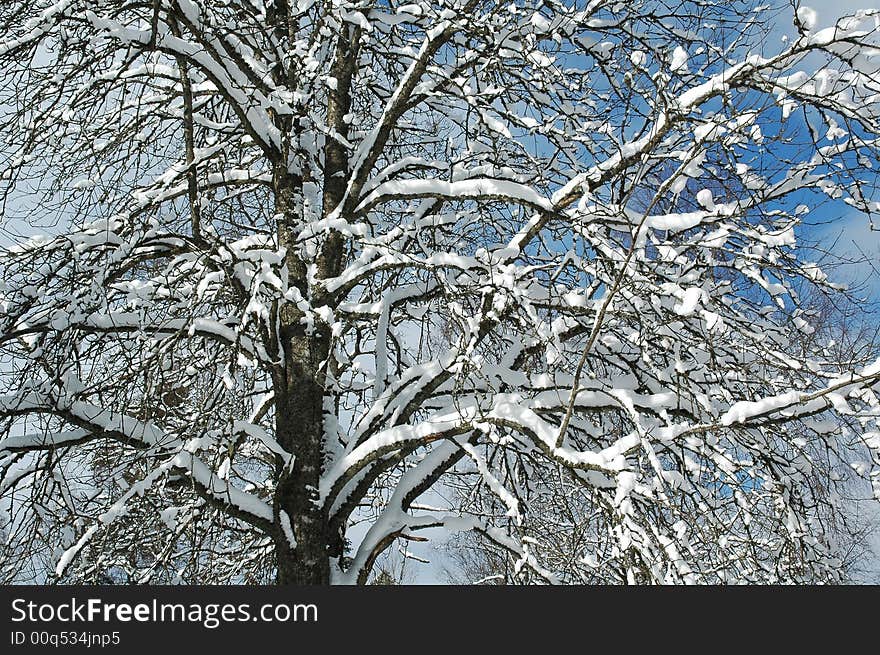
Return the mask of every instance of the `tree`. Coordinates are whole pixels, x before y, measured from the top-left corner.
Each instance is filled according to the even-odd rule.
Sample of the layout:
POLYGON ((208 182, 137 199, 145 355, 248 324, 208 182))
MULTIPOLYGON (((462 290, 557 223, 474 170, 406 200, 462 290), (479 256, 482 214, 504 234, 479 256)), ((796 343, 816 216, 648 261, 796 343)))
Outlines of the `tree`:
POLYGON ((0 468, 8 531, 3 560, 6 579, 298 583, 367 582, 379 555, 393 544, 446 532, 475 531, 505 551, 536 581, 573 581, 568 569, 540 548, 541 539, 564 538, 585 517, 575 552, 601 582, 837 581, 840 555, 823 520, 830 500, 812 493, 813 452, 832 452, 880 494, 880 441, 876 424, 880 370, 876 350, 840 362, 828 347, 798 348, 812 327, 798 299, 798 284, 841 293, 796 245, 805 217, 846 208, 873 214, 880 130, 877 12, 862 12, 821 30, 807 7, 795 11, 792 36, 772 52, 757 55, 768 10, 745 3, 560 1, 322 2, 278 0, 13 0, 0 7, 3 160, 2 361, 0 468), (553 503, 553 489, 570 489, 576 516, 553 503))

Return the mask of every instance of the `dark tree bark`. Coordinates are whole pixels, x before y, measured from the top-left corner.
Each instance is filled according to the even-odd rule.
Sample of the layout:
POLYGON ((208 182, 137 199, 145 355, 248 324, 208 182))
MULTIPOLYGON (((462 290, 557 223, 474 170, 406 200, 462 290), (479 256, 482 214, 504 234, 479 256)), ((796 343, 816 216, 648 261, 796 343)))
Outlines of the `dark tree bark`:
MULTIPOLYGON (((324 463, 323 453, 325 376, 332 345, 329 325, 314 320, 310 331, 304 326, 302 314, 288 303, 280 314, 279 326, 284 365, 276 374, 274 383, 277 439, 279 444, 294 455, 291 466, 280 471, 274 506, 277 526, 291 525, 295 543, 284 529, 275 534, 278 584, 328 584, 330 580, 329 557, 341 555, 341 542, 331 534, 326 513, 317 503, 317 490, 324 463)), ((285 152, 274 176, 275 208, 279 224, 279 244, 286 248, 287 269, 292 285, 317 305, 326 305, 330 299, 314 297, 315 291, 310 287, 305 266, 290 238, 290 227, 302 219, 302 177, 289 171, 298 156, 296 126, 288 117, 280 117, 281 132, 288 135, 285 152)), ((350 86, 357 60, 357 46, 360 28, 352 28, 349 32, 341 34, 337 45, 332 72, 338 84, 329 92, 327 109, 328 123, 343 140, 347 135, 345 116, 351 108, 350 86)), ((323 215, 328 216, 344 199, 349 153, 341 141, 328 137, 324 152, 323 215)), ((331 277, 340 274, 345 250, 345 240, 338 231, 331 231, 326 235, 317 263, 318 278, 331 277)))

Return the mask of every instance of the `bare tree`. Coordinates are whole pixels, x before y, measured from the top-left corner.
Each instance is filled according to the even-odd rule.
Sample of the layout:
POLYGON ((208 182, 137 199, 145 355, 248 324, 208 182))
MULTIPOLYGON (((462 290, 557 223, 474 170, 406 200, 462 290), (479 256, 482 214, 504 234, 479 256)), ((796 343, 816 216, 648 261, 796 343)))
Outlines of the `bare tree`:
POLYGON ((744 3, 561 1, 322 2, 277 0, 13 0, 0 6, 0 74, 4 244, 0 293, 0 492, 8 521, 2 571, 9 580, 366 583, 379 556, 393 544, 444 532, 475 531, 510 555, 531 581, 688 582, 838 580, 841 560, 810 482, 815 447, 835 453, 880 495, 877 352, 860 352, 844 362, 828 347, 797 348, 813 327, 798 302, 797 285, 836 289, 796 246, 803 217, 829 206, 876 213, 880 88, 876 55, 879 13, 863 12, 821 29, 809 8, 796 8, 789 40, 761 55, 763 8, 744 3), (545 555, 542 540, 567 540, 588 573, 545 555), (579 502, 557 505, 558 489, 579 502))

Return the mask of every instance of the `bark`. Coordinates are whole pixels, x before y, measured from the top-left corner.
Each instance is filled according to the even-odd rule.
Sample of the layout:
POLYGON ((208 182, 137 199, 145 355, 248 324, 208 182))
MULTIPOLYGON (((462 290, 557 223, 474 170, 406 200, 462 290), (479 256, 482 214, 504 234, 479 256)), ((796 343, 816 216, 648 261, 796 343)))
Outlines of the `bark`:
MULTIPOLYGON (((291 467, 280 469, 274 505, 277 578, 279 584, 328 584, 330 580, 330 558, 342 555, 342 536, 331 533, 327 514, 317 502, 317 490, 324 463, 324 411, 326 368, 332 349, 330 327, 315 319, 310 330, 304 325, 302 311, 287 303, 279 312, 279 340, 283 364, 276 372, 274 382, 277 441, 294 456, 291 467), (288 521, 295 538, 293 543, 289 538, 288 521)), ((290 162, 297 159, 296 122, 281 116, 283 133, 289 135, 282 160, 276 167, 273 183, 279 242, 285 248, 289 282, 316 306, 330 300, 316 296, 308 284, 306 263, 301 259, 293 242, 295 227, 301 220, 303 174, 291 171, 290 162)), ((331 73, 337 80, 337 88, 328 94, 327 122, 343 139, 348 135, 344 117, 350 109, 350 85, 357 58, 358 28, 340 35, 331 73)), ((349 153, 339 141, 329 138, 324 152, 323 189, 323 212, 325 217, 339 205, 345 194, 349 153)), ((332 230, 326 235, 317 260, 317 276, 323 278, 339 275, 347 247, 341 234, 332 230)))

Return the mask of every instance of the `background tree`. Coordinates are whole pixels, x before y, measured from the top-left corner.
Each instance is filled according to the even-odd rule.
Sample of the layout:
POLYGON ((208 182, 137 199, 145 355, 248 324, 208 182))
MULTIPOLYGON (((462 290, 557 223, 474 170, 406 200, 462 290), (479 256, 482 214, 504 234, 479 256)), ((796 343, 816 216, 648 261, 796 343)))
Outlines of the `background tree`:
POLYGON ((880 119, 876 12, 863 12, 820 30, 812 10, 797 8, 793 36, 775 51, 757 54, 763 10, 749 3, 655 2, 416 2, 15 0, 0 7, 4 222, 10 243, 2 249, 0 448, 4 509, 10 517, 3 572, 8 579, 314 583, 367 581, 379 555, 396 542, 441 532, 475 531, 510 553, 534 581, 580 581, 567 562, 546 558, 541 539, 567 539, 596 582, 810 581, 839 579, 841 555, 823 520, 828 504, 813 494, 814 451, 833 452, 880 495, 880 443, 876 426, 880 359, 866 350, 842 362, 829 348, 797 348, 813 328, 799 303, 798 284, 835 289, 796 246, 796 231, 810 213, 845 206, 873 213, 880 119), (576 516, 555 502, 558 489, 578 496, 576 516))

